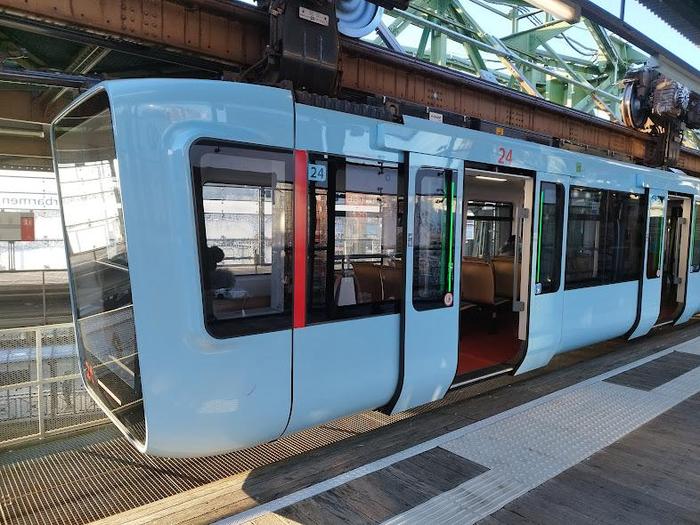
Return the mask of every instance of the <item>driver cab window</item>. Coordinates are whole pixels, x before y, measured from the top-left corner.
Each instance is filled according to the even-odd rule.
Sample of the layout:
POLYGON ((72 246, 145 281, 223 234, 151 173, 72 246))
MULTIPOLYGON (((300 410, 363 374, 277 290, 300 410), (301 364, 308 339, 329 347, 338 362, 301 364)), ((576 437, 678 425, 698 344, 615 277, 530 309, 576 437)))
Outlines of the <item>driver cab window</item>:
POLYGON ((292 157, 290 153, 241 148, 217 142, 202 142, 194 145, 190 153, 194 178, 199 228, 200 262, 206 326, 213 336, 224 337, 291 328, 291 286, 293 227, 292 190, 292 157))

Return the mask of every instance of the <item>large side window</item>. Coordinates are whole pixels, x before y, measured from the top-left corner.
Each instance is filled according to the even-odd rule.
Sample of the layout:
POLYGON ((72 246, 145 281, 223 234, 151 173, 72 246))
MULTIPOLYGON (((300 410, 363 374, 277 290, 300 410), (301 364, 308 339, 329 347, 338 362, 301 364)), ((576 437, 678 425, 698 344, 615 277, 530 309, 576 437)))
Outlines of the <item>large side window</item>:
POLYGON ((453 305, 453 274, 454 262, 453 253, 455 218, 455 183, 453 170, 445 169, 423 168, 416 173, 413 251, 413 306, 419 311, 453 305))
POLYGON ((538 222, 538 241, 536 257, 536 293, 541 294, 559 291, 560 283, 563 227, 564 197, 564 189, 562 185, 548 182, 542 182, 540 188, 540 202, 538 222))
POLYGON ((322 174, 309 181, 309 228, 308 280, 309 286, 308 319, 312 322, 398 312, 403 292, 403 261, 402 230, 404 200, 402 194, 404 185, 403 174, 397 165, 323 155, 311 155, 309 165, 315 173, 322 174))
POLYGON ((229 143, 214 141, 200 141, 192 146, 190 154, 195 190, 205 322, 209 332, 216 337, 229 337, 291 328, 292 289, 293 201, 293 170, 291 153, 239 147, 229 143))
POLYGON ((639 279, 641 274, 646 203, 643 195, 578 187, 572 187, 570 191, 569 206, 569 217, 567 233, 566 289, 617 283, 639 279))
POLYGON ((112 129, 112 122, 108 96, 104 91, 99 91, 62 117, 54 126, 53 134, 66 243, 78 337, 78 349, 84 381, 136 440, 145 442, 145 429, 132 300, 120 180, 112 129))
POLYGON ((599 271, 603 248, 602 243, 604 239, 602 235, 603 207, 603 191, 576 187, 570 189, 567 237, 566 268, 565 285, 567 289, 604 283, 599 271))
POLYGON ((513 249, 511 240, 513 219, 513 203, 497 202, 469 201, 467 205, 467 215, 465 225, 465 236, 462 256, 486 259, 491 259, 498 255, 507 255, 512 256, 513 249))
POLYGON ((611 267, 608 272, 610 282, 618 282, 631 281, 640 279, 642 273, 644 246, 644 233, 647 203, 645 195, 631 194, 624 192, 607 192, 607 225, 608 247, 611 267))
POLYGON ((691 240, 692 253, 690 269, 691 272, 700 272, 700 202, 696 202, 694 206, 694 222, 691 240))
POLYGON ((647 257, 646 274, 648 279, 661 277, 663 239, 664 235, 664 198, 659 196, 652 196, 649 208, 649 238, 647 252, 647 257))

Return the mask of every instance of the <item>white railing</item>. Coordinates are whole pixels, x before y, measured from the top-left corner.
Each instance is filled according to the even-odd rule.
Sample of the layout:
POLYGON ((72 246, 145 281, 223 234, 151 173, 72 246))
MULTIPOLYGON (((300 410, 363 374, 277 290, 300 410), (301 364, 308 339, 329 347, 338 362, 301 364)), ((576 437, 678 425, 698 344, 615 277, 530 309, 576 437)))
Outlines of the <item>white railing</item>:
POLYGON ((106 420, 85 389, 80 376, 80 365, 75 342, 73 324, 62 324, 0 330, 0 447, 42 439, 46 437, 102 423, 106 420))

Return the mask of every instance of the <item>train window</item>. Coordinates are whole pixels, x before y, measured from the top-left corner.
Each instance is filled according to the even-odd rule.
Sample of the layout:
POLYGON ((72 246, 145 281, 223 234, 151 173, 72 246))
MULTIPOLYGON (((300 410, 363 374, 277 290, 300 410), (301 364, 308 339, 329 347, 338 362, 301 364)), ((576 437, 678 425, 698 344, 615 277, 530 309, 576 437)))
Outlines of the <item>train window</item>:
POLYGON ((78 349, 85 383, 137 440, 145 442, 145 430, 126 241, 118 171, 108 97, 105 92, 99 91, 62 117, 54 126, 55 153, 58 168, 57 172, 66 236, 66 243, 78 337, 78 349))
POLYGON ((564 198, 564 187, 560 184, 542 182, 540 189, 539 227, 537 252, 536 277, 536 293, 541 294, 559 291, 561 267, 563 224, 564 198))
POLYGON ((569 289, 615 283, 639 279, 642 265, 643 230, 646 202, 643 195, 576 187, 572 187, 570 193, 565 288, 569 289))
POLYGON ((565 286, 567 289, 605 283, 599 271, 599 265, 601 249, 601 222, 603 218, 603 191, 572 187, 570 191, 569 204, 569 216, 567 232, 567 244, 565 286))
POLYGON ((648 279, 657 278, 661 276, 662 255, 662 250, 664 230, 664 198, 659 196, 652 196, 649 208, 649 237, 647 253, 647 264, 646 273, 648 279))
POLYGON ((647 204, 645 195, 622 192, 607 192, 607 215, 606 228, 607 246, 609 261, 608 273, 610 282, 621 282, 637 280, 641 277, 643 264, 644 228, 647 204))
POLYGON ((692 272, 700 272, 700 202, 696 202, 694 206, 694 224, 692 234, 692 254, 690 270, 692 272))
POLYGON ((324 165, 326 178, 309 181, 309 292, 308 319, 313 322, 399 312, 399 302, 403 295, 403 251, 402 240, 403 174, 397 165, 322 155, 310 155, 310 165, 324 165))
POLYGON ((239 147, 229 143, 214 141, 199 141, 192 146, 190 156, 195 184, 195 195, 200 243, 200 262, 206 327, 214 337, 230 337, 291 328, 291 316, 293 221, 293 174, 291 153, 239 147))
POLYGON ((462 256, 490 259, 498 255, 512 255, 512 245, 511 241, 513 216, 513 203, 495 202, 469 201, 467 207, 467 216, 465 226, 465 238, 462 256))
POLYGON ((453 246, 455 218, 455 192, 454 171, 445 169, 423 168, 417 171, 415 191, 416 195, 413 248, 413 305, 416 310, 426 310, 453 305, 453 246))

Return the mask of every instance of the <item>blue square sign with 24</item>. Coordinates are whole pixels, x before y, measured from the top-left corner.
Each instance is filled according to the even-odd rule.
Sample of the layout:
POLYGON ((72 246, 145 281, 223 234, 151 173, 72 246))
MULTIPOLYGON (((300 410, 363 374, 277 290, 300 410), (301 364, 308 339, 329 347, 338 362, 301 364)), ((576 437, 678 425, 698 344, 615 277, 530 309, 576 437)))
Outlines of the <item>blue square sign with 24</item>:
POLYGON ((327 178, 327 163, 314 163, 308 165, 307 170, 307 177, 309 181, 316 182, 326 182, 327 178))

